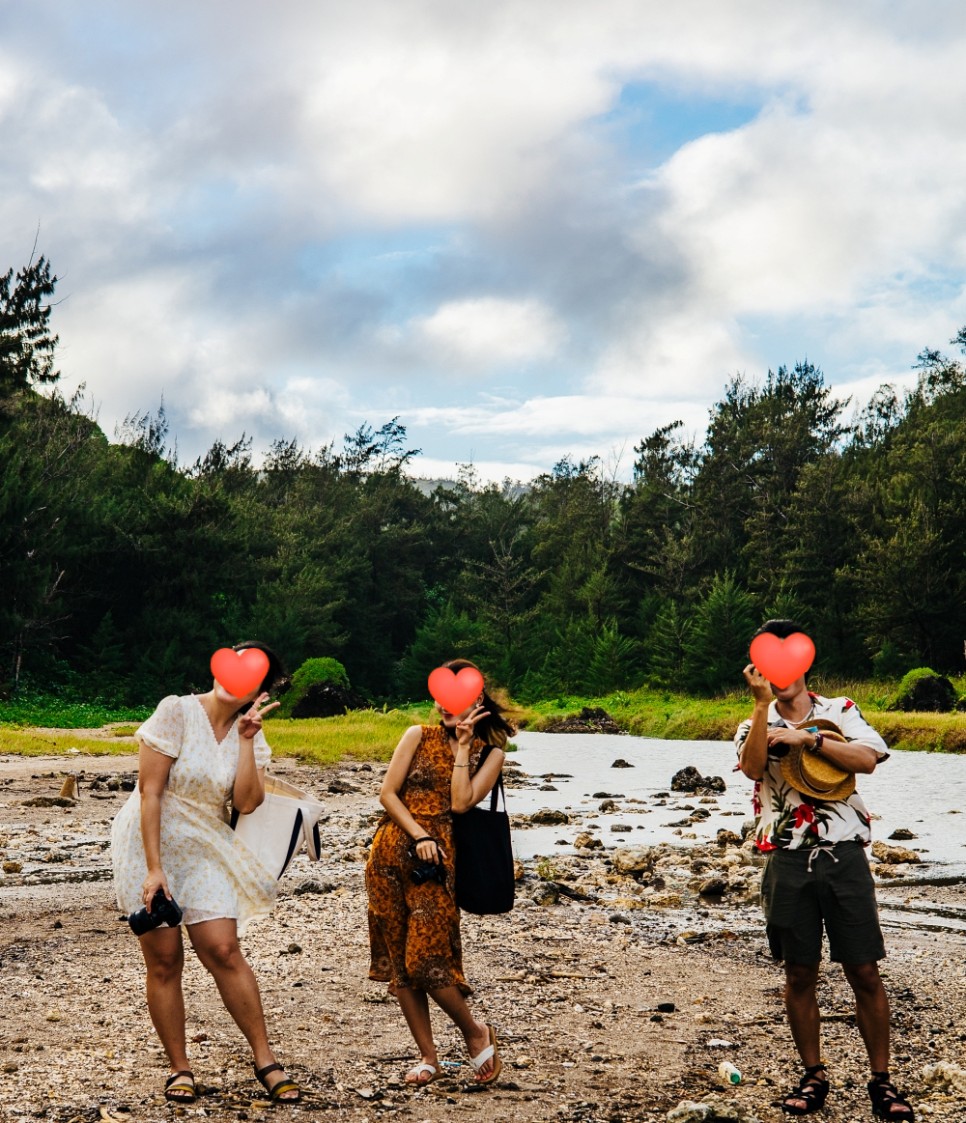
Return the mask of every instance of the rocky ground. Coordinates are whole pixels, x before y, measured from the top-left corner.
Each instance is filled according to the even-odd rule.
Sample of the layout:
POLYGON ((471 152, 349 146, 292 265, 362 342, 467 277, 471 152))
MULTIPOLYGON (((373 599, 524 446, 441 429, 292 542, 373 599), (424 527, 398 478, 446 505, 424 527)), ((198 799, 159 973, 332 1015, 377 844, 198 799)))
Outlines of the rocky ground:
MULTIPOLYGON (((243 944, 260 980, 273 1041, 305 1093, 299 1107, 273 1108, 260 1099, 241 1037, 222 1008, 211 980, 190 953, 185 973, 192 1063, 204 1094, 189 1108, 166 1104, 160 1092, 166 1068, 143 1001, 143 970, 135 939, 117 914, 110 881, 108 827, 133 781, 135 759, 79 757, 40 760, 0 757, 0 974, 2 988, 0 1119, 57 1121, 204 1119, 257 1120, 286 1109, 295 1118, 424 1121, 453 1118, 501 1121, 776 1120, 782 1117, 773 1102, 799 1072, 783 1015, 780 970, 767 958, 756 900, 759 865, 739 833, 714 846, 682 839, 681 847, 602 849, 588 822, 572 820, 560 833, 582 844, 576 854, 533 859, 521 869, 517 906, 509 916, 463 919, 465 962, 477 1010, 496 1026, 505 1068, 495 1088, 473 1087, 462 1043, 443 1018, 435 1019, 447 1076, 420 1091, 401 1083, 414 1053, 397 1006, 380 986, 369 981, 362 867, 377 815, 378 766, 360 765, 325 771, 281 760, 273 770, 321 797, 330 811, 323 828, 325 860, 312 865, 301 855, 285 878, 275 913, 251 929, 243 944), (722 1059, 731 1060, 745 1076, 739 1087, 724 1090, 716 1073, 722 1059), (61 795, 66 774, 79 775, 79 790, 61 795)), ((962 1017, 966 933, 889 925, 884 976, 893 1004, 896 1081, 910 1093, 920 1118, 961 1122, 966 1094, 966 1039, 962 1017)), ((824 1117, 834 1123, 871 1118, 863 1059, 847 988, 838 969, 829 968, 820 985, 824 1041, 834 1085, 824 1117)), ((908 884, 901 854, 893 853, 880 898, 897 909, 954 902, 961 889, 908 884)), ((670 793, 668 807, 695 818, 709 796, 670 793)), ((511 786, 534 781, 511 769, 511 786)))

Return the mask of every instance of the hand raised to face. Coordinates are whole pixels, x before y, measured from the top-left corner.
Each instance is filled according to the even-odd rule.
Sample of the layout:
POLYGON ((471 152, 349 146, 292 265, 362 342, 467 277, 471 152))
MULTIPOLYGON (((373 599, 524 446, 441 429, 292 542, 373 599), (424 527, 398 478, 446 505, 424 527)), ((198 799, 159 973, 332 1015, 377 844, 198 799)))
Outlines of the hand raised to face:
POLYGON ((456 725, 455 729, 460 746, 466 747, 471 743, 474 732, 475 726, 479 721, 489 716, 489 711, 484 710, 482 704, 477 704, 462 715, 456 725))
POLYGON ((744 677, 750 688, 755 701, 770 703, 774 696, 770 682, 757 668, 754 664, 748 664, 743 671, 744 677))
POLYGON ((266 693, 262 693, 254 700, 250 709, 239 718, 238 735, 246 739, 252 739, 261 728, 264 716, 280 706, 280 702, 268 702, 270 695, 266 693))

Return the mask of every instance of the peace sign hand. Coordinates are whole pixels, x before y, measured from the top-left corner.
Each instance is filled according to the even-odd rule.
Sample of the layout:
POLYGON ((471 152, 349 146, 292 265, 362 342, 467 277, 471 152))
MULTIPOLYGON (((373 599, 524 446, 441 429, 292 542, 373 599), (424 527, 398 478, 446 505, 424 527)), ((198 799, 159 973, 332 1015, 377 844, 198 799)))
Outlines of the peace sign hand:
POLYGON ((489 716, 489 711, 485 711, 481 705, 477 705, 466 713, 464 717, 456 724, 455 728, 460 747, 468 747, 472 740, 475 725, 484 718, 489 716))
POLYGON ((263 717, 281 705, 278 701, 263 705, 271 696, 267 693, 262 693, 254 701, 250 710, 240 717, 238 730, 239 736, 246 739, 252 739, 261 730, 263 717))

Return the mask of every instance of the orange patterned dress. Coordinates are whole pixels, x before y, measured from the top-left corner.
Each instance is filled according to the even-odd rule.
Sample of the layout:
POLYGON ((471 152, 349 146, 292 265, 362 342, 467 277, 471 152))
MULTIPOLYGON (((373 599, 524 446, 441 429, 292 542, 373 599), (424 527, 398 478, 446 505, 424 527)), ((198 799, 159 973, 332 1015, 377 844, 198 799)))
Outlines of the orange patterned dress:
MULTIPOLYGON (((386 815, 375 833, 365 875, 368 898, 368 918, 371 956, 369 978, 390 983, 391 992, 402 986, 426 991, 456 985, 465 996, 473 993, 463 974, 459 914, 454 895, 454 852, 451 810, 451 781, 454 759, 445 728, 425 725, 399 798, 428 836, 435 838, 445 852, 446 886, 434 880, 416 885, 410 876, 414 863, 409 853, 410 837, 386 815)), ((477 769, 483 742, 474 739, 470 757, 470 775, 477 769)))

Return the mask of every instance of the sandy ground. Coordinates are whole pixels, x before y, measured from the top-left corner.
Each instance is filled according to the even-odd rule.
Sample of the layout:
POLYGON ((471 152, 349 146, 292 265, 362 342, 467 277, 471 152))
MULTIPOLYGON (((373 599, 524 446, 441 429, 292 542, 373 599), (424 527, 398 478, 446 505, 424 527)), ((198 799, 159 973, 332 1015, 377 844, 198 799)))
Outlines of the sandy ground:
MULTIPOLYGON (((135 758, 0 759, 0 984, 2 988, 0 1118, 58 1121, 203 1119, 256 1121, 276 1112, 354 1120, 586 1121, 665 1120, 684 1101, 709 1100, 687 1118, 765 1120, 783 1118, 773 1102, 800 1071, 782 1012, 782 972, 767 958, 755 895, 759 870, 746 848, 690 845, 641 856, 636 874, 623 873, 599 850, 546 864, 526 863, 514 912, 504 917, 464 919, 464 958, 478 1013, 496 1026, 505 1067, 499 1084, 483 1091, 472 1085, 463 1043, 442 1016, 434 1021, 448 1076, 419 1091, 401 1083, 414 1051, 399 1012, 383 986, 369 982, 362 866, 377 814, 378 765, 322 770, 281 760, 273 770, 321 796, 331 813, 322 827, 326 858, 313 865, 302 855, 286 875, 274 915, 252 928, 243 945, 258 976, 274 1045, 305 1091, 300 1106, 282 1109, 261 1101, 243 1041, 219 1002, 213 983, 190 952, 185 966, 191 1060, 203 1093, 195 1105, 175 1108, 160 1095, 166 1067, 143 1002, 143 969, 136 941, 117 913, 110 880, 108 827, 127 793, 111 789, 134 778, 135 758), (718 1084, 717 1064, 727 1057, 744 1073, 743 1084, 727 1092, 718 1084), (696 892, 710 875, 725 879, 728 889, 715 905, 696 892), (79 797, 61 806, 56 801, 66 772, 80 775, 79 797)), ((893 1006, 895 1077, 911 1096, 920 1118, 962 1122, 964 1089, 927 1081, 937 1062, 966 1065, 966 1032, 962 1023, 966 934, 888 926, 884 975, 893 1006)), ((870 1119, 864 1057, 842 973, 834 966, 823 973, 820 994, 825 1052, 834 1082, 824 1119, 834 1121, 870 1119)), ((907 890, 898 878, 882 888, 894 903, 961 892, 930 887, 907 890)))

